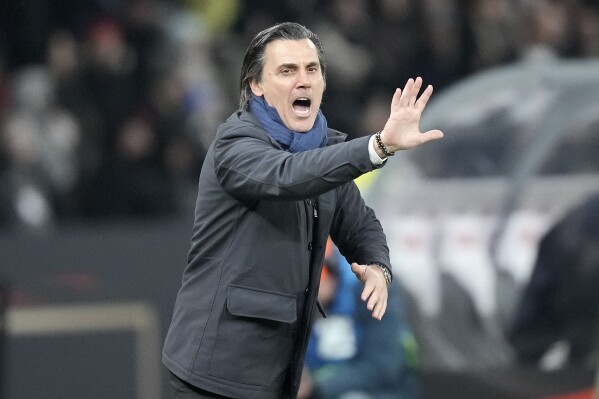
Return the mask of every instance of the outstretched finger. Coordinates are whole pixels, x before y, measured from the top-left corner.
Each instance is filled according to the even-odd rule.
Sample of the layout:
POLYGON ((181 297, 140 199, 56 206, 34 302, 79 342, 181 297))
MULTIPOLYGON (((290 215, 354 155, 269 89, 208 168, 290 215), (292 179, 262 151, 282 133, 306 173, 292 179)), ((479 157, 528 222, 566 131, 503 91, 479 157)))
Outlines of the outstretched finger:
POLYGON ((411 92, 414 84, 414 81, 411 77, 407 82, 403 90, 403 92, 400 98, 400 100, 399 105, 403 107, 409 106, 411 92))
POLYGON ((374 292, 375 286, 372 284, 366 283, 361 294, 361 300, 367 303, 367 308, 371 311, 372 311, 376 302, 372 300, 372 297, 374 292))
POLYGON ((417 77, 413 85, 409 94, 409 101, 408 105, 411 106, 415 106, 418 97, 418 93, 419 93, 422 86, 422 79, 421 77, 417 77))
POLYGON ((368 297, 367 305, 367 309, 373 312, 374 313, 376 308, 380 301, 381 300, 379 294, 375 289, 374 285, 370 294, 368 297))
POLYGON ((396 88, 395 92, 392 99, 391 106, 391 113, 397 112, 400 102, 402 91, 400 88, 396 88))
POLYGON ((381 320, 385 313, 387 306, 387 301, 382 298, 380 298, 376 304, 373 310, 372 315, 375 319, 381 320))
POLYGON ((421 110, 425 107, 432 95, 433 91, 433 86, 429 84, 415 104, 416 107, 421 110))

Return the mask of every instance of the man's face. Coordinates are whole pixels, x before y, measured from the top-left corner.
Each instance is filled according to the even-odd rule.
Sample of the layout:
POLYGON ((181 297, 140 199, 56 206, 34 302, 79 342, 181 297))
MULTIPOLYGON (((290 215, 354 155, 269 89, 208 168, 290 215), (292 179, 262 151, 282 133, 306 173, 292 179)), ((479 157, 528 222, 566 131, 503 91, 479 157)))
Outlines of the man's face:
POLYGON ((319 110, 325 86, 316 48, 312 41, 308 39, 300 40, 276 40, 268 43, 265 49, 265 61, 261 82, 254 80, 250 85, 253 93, 258 96, 263 96, 268 104, 276 109, 284 124, 291 130, 299 132, 306 132, 312 128, 319 110))

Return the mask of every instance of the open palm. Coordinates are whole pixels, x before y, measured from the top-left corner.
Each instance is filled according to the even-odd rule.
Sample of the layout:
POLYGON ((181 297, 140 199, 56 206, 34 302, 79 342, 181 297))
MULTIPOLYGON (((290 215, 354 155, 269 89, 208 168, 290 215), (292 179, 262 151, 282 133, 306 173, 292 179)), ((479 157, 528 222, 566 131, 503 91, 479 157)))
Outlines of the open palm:
POLYGON ((429 85, 418 98, 418 94, 422 86, 422 79, 418 77, 415 79, 409 79, 403 90, 397 88, 392 99, 390 116, 381 132, 381 138, 383 142, 390 151, 394 151, 409 149, 430 141, 439 139, 443 137, 443 133, 436 129, 425 132, 420 132, 419 126, 422 113, 431 96, 433 91, 433 87, 429 85))

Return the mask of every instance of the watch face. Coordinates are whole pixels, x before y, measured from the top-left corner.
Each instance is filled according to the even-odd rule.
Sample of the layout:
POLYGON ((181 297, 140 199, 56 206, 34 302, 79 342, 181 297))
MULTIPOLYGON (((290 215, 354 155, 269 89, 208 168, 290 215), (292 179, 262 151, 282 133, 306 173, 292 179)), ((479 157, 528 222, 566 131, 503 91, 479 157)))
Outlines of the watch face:
POLYGON ((386 267, 382 266, 381 267, 381 268, 387 284, 388 286, 391 282, 391 276, 389 271, 386 267))

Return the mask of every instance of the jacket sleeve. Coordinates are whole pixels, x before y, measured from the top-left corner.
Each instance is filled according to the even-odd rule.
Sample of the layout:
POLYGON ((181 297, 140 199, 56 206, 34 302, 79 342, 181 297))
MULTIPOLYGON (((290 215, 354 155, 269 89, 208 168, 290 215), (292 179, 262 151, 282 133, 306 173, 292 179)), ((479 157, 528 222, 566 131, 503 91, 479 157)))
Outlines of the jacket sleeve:
POLYGON ((338 188, 337 204, 330 234, 333 241, 341 253, 349 263, 356 262, 360 264, 367 264, 373 262, 377 262, 386 266, 392 271, 386 237, 382 227, 373 210, 366 205, 356 184, 352 181, 338 188))
POLYGON ((235 127, 224 127, 218 132, 214 147, 215 158, 214 166, 217 177, 224 190, 236 198, 246 200, 301 200, 314 197, 337 187, 373 169, 367 150, 368 136, 323 148, 292 154, 276 147, 265 132, 249 124, 243 124, 235 127))

